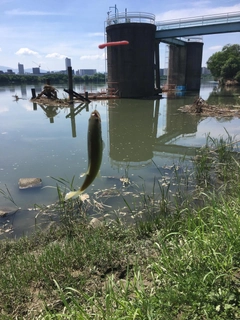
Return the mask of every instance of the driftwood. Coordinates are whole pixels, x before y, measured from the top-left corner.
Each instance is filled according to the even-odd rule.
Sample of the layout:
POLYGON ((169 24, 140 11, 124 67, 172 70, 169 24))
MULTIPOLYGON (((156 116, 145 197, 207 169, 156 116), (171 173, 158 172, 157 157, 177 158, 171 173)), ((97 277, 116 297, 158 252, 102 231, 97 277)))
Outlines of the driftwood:
POLYGON ((38 99, 43 95, 47 96, 47 98, 52 99, 50 98, 57 99, 57 88, 56 90, 53 86, 49 85, 44 85, 42 92, 39 95, 38 93, 37 99, 38 99))
POLYGON ((229 118, 236 117, 240 118, 240 106, 238 105, 227 105, 221 106, 223 105, 209 105, 205 100, 200 97, 196 97, 192 105, 186 105, 184 106, 179 108, 180 111, 186 113, 194 114, 196 115, 200 115, 204 117, 216 117, 218 118, 227 117, 229 118))
POLYGON ((192 109, 193 111, 194 109, 195 113, 202 113, 203 111, 203 107, 204 107, 208 106, 207 102, 202 98, 201 97, 197 97, 194 101, 193 106, 192 104, 192 109))
POLYGON ((19 98, 18 95, 13 95, 12 97, 16 98, 15 99, 14 101, 19 101, 17 100, 22 99, 24 98, 19 98))
POLYGON ((71 91, 72 96, 75 97, 75 98, 80 100, 86 102, 90 103, 92 101, 82 95, 78 93, 73 90, 67 89, 65 89, 63 90, 69 94, 71 91))

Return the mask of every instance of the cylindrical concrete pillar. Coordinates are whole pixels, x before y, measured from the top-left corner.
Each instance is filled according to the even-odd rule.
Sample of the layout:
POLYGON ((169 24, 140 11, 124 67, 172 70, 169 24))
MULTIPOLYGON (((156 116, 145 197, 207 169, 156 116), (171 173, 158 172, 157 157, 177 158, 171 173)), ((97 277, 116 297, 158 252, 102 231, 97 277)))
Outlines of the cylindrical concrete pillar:
POLYGON ((128 45, 120 46, 111 46, 107 47, 108 84, 108 88, 112 88, 123 98, 135 98, 149 96, 153 95, 154 91, 154 59, 155 37, 156 26, 154 24, 146 23, 122 23, 110 25, 106 28, 107 36, 107 42, 121 41, 124 40, 130 41, 128 45))
POLYGON ((169 88, 176 86, 185 86, 186 90, 191 91, 197 91, 200 89, 201 79, 201 68, 202 58, 203 42, 186 42, 184 46, 170 45, 169 50, 169 55, 168 78, 168 84, 169 88))
POLYGON ((179 86, 185 86, 185 82, 186 62, 186 47, 184 46, 170 45, 169 48, 169 55, 168 76, 168 85, 170 89, 174 89, 174 87, 179 86))
POLYGON ((186 90, 193 91, 198 91, 200 90, 201 80, 201 67, 202 61, 203 43, 201 42, 188 42, 186 45, 187 50, 187 54, 186 75, 186 90))

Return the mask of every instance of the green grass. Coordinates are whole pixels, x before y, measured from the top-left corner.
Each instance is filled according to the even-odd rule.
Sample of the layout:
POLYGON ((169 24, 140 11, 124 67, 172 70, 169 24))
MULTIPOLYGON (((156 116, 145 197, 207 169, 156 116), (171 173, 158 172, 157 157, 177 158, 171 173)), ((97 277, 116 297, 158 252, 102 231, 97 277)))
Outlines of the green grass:
MULTIPOLYGON (((184 171, 188 177, 181 177, 175 168, 175 181, 185 181, 185 188, 176 188, 178 194, 188 189, 189 194, 181 194, 176 202, 169 194, 169 184, 164 185, 155 180, 152 195, 142 193, 139 206, 146 208, 149 219, 137 219, 135 224, 126 226, 119 218, 112 222, 106 221, 100 228, 90 228, 83 208, 74 201, 64 204, 61 188, 57 188, 59 196, 58 208, 62 208, 62 223, 55 225, 46 233, 37 233, 28 238, 25 237, 15 241, 6 240, 0 242, 0 319, 166 319, 240 319, 240 190, 238 153, 233 150, 234 143, 228 139, 218 141, 210 139, 207 144, 193 161, 193 172, 184 171), (195 189, 188 188, 190 177, 194 177, 195 189), (74 214, 78 209, 78 217, 74 214)), ((137 211, 131 209, 131 204, 127 204, 130 212, 137 211)), ((58 182, 67 183, 59 178, 58 182)))

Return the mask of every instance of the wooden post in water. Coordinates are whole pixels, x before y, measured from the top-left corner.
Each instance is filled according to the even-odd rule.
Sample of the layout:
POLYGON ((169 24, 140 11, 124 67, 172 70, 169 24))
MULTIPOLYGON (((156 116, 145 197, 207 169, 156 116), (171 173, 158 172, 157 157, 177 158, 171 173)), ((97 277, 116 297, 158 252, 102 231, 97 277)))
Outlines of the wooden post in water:
POLYGON ((36 98, 36 93, 35 88, 31 88, 32 95, 32 99, 36 98))
POLYGON ((68 84, 69 96, 69 100, 72 101, 73 101, 73 85, 72 72, 72 68, 70 65, 68 68, 68 84))

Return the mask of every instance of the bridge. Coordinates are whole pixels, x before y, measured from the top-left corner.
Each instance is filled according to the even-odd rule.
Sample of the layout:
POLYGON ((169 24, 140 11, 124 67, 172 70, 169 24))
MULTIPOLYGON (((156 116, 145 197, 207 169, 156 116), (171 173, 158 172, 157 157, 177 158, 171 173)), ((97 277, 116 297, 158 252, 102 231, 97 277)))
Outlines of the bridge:
POLYGON ((236 32, 240 32, 240 12, 232 12, 230 13, 221 14, 215 15, 208 15, 196 17, 180 19, 173 20, 160 22, 156 22, 156 39, 165 39, 174 37, 185 37, 201 35, 205 35, 223 33, 236 32))
MULTIPOLYGON (((127 66, 130 71, 126 72, 129 78, 131 69, 129 63, 130 55, 135 66, 138 60, 139 50, 145 51, 146 61, 143 61, 142 55, 139 59, 139 68, 142 69, 144 64, 149 67, 150 63, 150 59, 154 56, 154 60, 153 73, 156 80, 155 87, 160 89, 160 78, 159 71, 160 67, 159 60, 159 43, 161 42, 169 44, 168 84, 173 86, 177 85, 182 86, 191 91, 199 90, 200 86, 202 54, 203 47, 202 36, 206 35, 235 32, 240 32, 240 11, 221 14, 209 15, 179 19, 164 21, 155 21, 155 15, 150 13, 128 12, 119 13, 115 5, 115 13, 111 15, 108 12, 108 17, 106 21, 106 28, 108 41, 129 40, 131 50, 129 49, 127 60, 127 66), (148 38, 154 36, 151 43, 148 38), (134 43, 135 49, 134 51, 131 43, 134 43), (139 25, 138 32, 136 26, 139 25)), ((116 49, 108 48, 108 73, 110 69, 110 76, 111 82, 117 83, 117 79, 112 72, 114 69, 113 63, 118 64, 119 69, 116 73, 119 78, 119 74, 123 74, 120 69, 123 68, 126 61, 120 67, 119 60, 119 55, 115 62, 112 53, 116 49)), ((128 49, 118 48, 122 53, 128 49)), ((139 88, 139 92, 144 92, 143 88, 139 88)), ((136 65, 133 70, 136 76, 136 65)), ((128 89, 133 86, 127 84, 128 89)), ((142 80, 140 72, 138 76, 142 80)), ((120 91, 123 88, 116 88, 120 91)), ((146 75, 146 71, 142 73, 146 75)))
POLYGON ((156 25, 156 29, 155 38, 162 40, 170 38, 185 37, 223 33, 236 32, 240 32, 240 11, 221 14, 208 15, 177 19, 165 21, 155 21, 155 15, 149 13, 131 12, 118 13, 117 10, 114 15, 109 15, 107 21, 107 25, 122 23, 150 23, 156 25))

